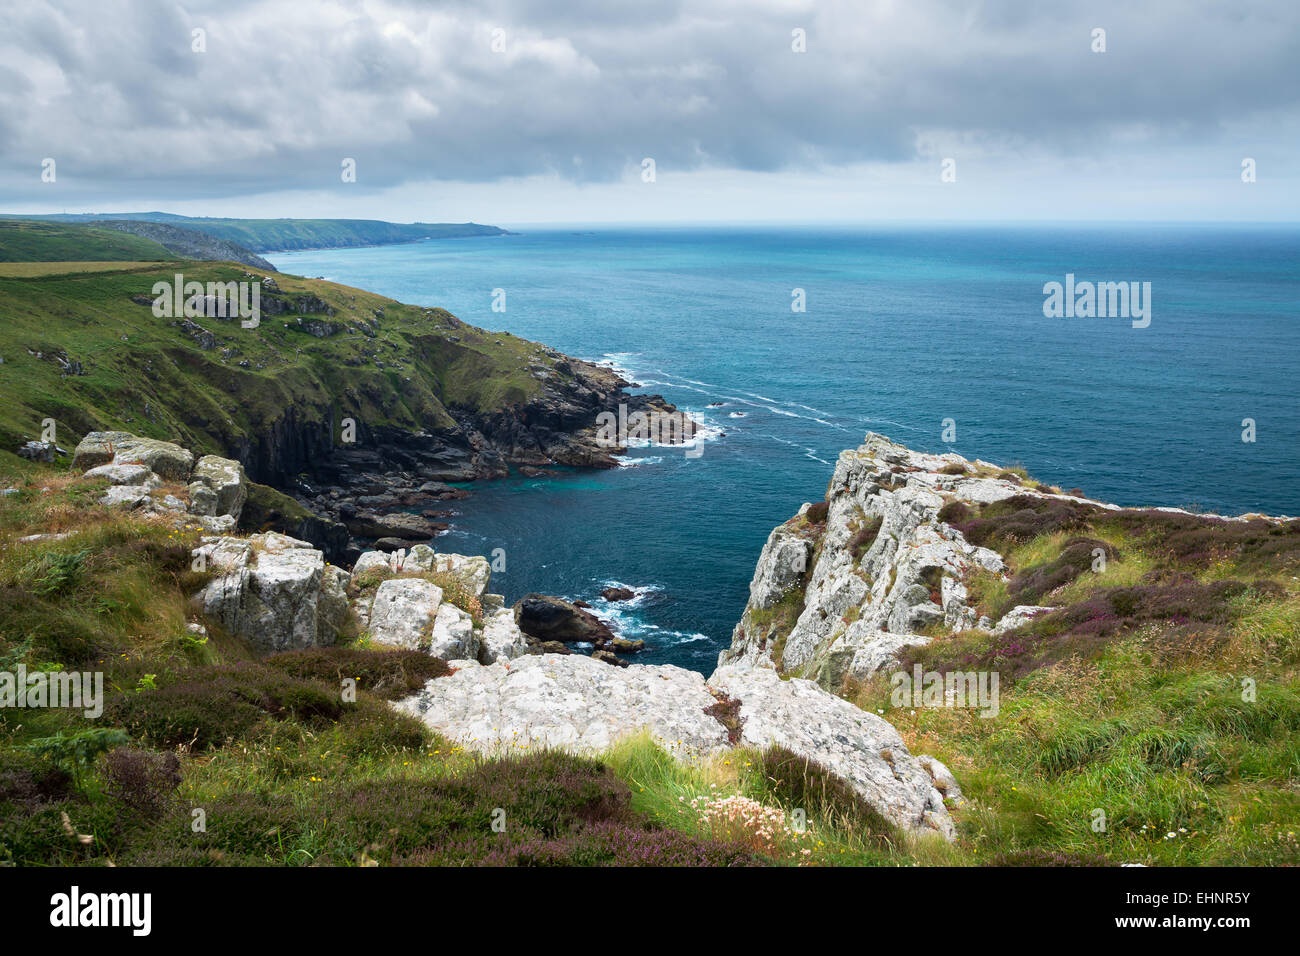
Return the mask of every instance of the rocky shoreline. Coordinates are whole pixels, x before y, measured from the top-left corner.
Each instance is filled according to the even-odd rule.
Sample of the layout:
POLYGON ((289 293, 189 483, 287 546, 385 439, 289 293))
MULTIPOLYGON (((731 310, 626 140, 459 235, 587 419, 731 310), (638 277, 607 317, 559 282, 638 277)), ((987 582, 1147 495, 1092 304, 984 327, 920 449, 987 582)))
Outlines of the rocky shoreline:
MULTIPOLYGON (((298 454, 287 458, 267 450, 269 460, 282 462, 276 468, 249 469, 290 495, 320 519, 346 528, 348 540, 344 550, 326 545, 337 560, 353 560, 368 547, 391 551, 430 539, 447 530, 455 509, 444 503, 468 497, 472 492, 458 484, 508 477, 512 472, 536 476, 555 466, 604 469, 616 468, 627 447, 603 442, 597 438, 597 417, 623 406, 632 414, 682 415, 660 395, 632 395, 625 390, 634 385, 610 369, 545 350, 559 375, 541 367, 532 371, 542 380, 542 395, 533 401, 487 414, 450 409, 457 422, 456 428, 414 433, 386 427, 367 428, 358 421, 356 443, 329 446, 308 461, 298 454), (302 467, 290 476, 289 460, 302 467)), ((685 439, 695 434, 696 425, 686 418, 685 439)))
POLYGON ((194 618, 187 627, 200 640, 213 625, 262 654, 329 646, 359 638, 364 645, 418 650, 447 662, 452 671, 396 705, 463 747, 491 752, 524 741, 581 751, 597 750, 625 736, 648 732, 680 760, 742 747, 783 746, 840 776, 901 832, 956 836, 948 808, 961 803, 960 787, 938 760, 911 755, 895 728, 806 680, 782 680, 771 667, 721 666, 710 678, 672 666, 631 665, 614 654, 638 650, 637 642, 623 642, 583 606, 535 593, 510 606, 490 591, 491 569, 487 558, 438 552, 423 542, 393 551, 366 550, 345 570, 308 542, 274 531, 237 534, 252 485, 237 460, 195 455, 181 446, 120 432, 89 433, 77 447, 73 460, 80 472, 107 482, 100 503, 183 529, 199 525, 205 531, 193 553, 194 567, 211 575, 193 599, 194 618), (570 652, 570 646, 591 646, 591 656, 570 652))

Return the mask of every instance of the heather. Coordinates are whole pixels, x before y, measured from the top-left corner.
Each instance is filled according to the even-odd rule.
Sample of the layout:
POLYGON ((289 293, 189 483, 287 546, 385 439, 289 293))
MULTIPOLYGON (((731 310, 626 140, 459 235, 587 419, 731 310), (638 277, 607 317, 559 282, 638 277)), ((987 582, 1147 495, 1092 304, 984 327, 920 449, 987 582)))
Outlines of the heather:
POLYGON ((930 645, 905 651, 902 664, 930 671, 994 671, 1001 677, 1000 712, 995 720, 958 707, 892 707, 887 680, 881 677, 844 689, 849 698, 893 722, 912 750, 943 759, 961 782, 968 804, 956 812, 959 858, 994 866, 1183 865, 1271 865, 1300 863, 1300 796, 1300 522, 1232 521, 1213 516, 1151 510, 1116 511, 1055 496, 1021 496, 979 507, 954 500, 940 514, 972 541, 1001 552, 1009 567, 1008 579, 976 571, 965 581, 981 613, 995 619, 1022 603, 1052 608, 1003 633, 938 628, 930 645))

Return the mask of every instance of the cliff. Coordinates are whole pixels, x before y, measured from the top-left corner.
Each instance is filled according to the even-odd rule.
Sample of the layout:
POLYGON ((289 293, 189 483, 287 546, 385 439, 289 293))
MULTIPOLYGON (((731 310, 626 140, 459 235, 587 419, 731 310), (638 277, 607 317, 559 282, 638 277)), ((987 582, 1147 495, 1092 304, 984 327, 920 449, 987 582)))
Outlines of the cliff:
MULTIPOLYGON (((176 442, 197 452, 238 459, 253 481, 286 491, 323 518, 357 522, 354 535, 372 539, 390 536, 370 519, 375 509, 354 505, 357 497, 416 496, 427 483, 505 476, 510 468, 549 465, 613 468, 619 449, 597 440, 598 415, 618 408, 674 410, 657 396, 626 394, 628 383, 612 372, 504 332, 494 333, 467 325, 444 310, 407 305, 363 291, 319 280, 251 272, 233 263, 186 262, 163 266, 137 263, 33 263, 20 274, 0 275, 0 358, 4 363, 0 394, 10 412, 0 426, 0 440, 13 449, 54 429, 56 444, 69 448, 91 431, 122 431, 176 442), (177 272, 190 282, 259 284, 261 317, 255 329, 231 316, 155 316, 156 284, 171 285, 177 272)), ((409 530, 425 540, 438 530, 427 522, 409 530)), ((338 559, 337 537, 315 536, 338 559)), ((397 511, 406 504, 395 499, 378 504, 397 511)))
POLYGON ((75 223, 99 226, 106 223, 126 221, 167 225, 205 234, 216 240, 232 243, 254 252, 284 251, 324 248, 341 248, 411 242, 429 239, 453 239, 510 235, 507 231, 498 227, 473 223, 395 223, 378 220, 328 219, 256 219, 213 217, 190 217, 158 212, 129 212, 101 214, 55 214, 39 216, 0 216, 0 218, 20 218, 55 223, 75 223))
POLYGON ((1067 599, 1087 597, 1086 583, 1108 584, 1126 558, 1116 546, 1116 530, 1134 539, 1174 534, 1208 548, 1218 539, 1227 551, 1283 542, 1294 549, 1300 541, 1300 522, 1284 517, 1195 515, 1178 509, 1120 508, 1033 482, 1022 471, 950 454, 924 454, 870 432, 861 447, 841 453, 823 502, 805 503, 794 517, 772 531, 759 557, 746 609, 718 663, 776 668, 783 674, 808 677, 837 692, 916 655, 908 653, 954 634, 986 635, 990 641, 1015 631, 1068 632, 1076 627, 1067 599), (1025 566, 1015 548, 1045 536, 1038 562, 1025 566))

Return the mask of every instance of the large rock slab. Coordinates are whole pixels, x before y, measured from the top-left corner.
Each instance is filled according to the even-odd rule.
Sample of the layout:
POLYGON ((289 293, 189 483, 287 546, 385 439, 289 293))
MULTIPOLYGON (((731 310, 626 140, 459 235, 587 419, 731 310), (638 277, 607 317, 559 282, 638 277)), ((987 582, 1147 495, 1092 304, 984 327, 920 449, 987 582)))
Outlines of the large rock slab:
POLYGON ((74 452, 74 467, 82 471, 106 464, 126 465, 133 464, 144 465, 165 480, 186 481, 194 467, 195 459, 191 452, 171 442, 139 437, 123 432, 91 432, 84 437, 74 452))
POLYGON ((437 555, 433 548, 423 544, 415 544, 408 549, 404 547, 390 552, 374 550, 362 553, 353 565, 353 575, 376 568, 384 569, 394 574, 432 571, 437 555))
POLYGON ((258 650, 271 652, 334 644, 347 612, 347 573, 325 562, 323 554, 306 543, 274 532, 246 538, 207 538, 198 550, 212 567, 222 571, 198 595, 205 615, 233 634, 244 638, 258 650))
POLYGON ((488 560, 481 556, 467 556, 451 553, 437 553, 434 559, 433 571, 451 576, 464 585, 470 595, 480 599, 490 586, 491 570, 488 560))
POLYGON ((610 667, 586 656, 542 654, 468 667, 429 682, 419 693, 398 705, 438 732, 468 748, 492 754, 521 745, 558 747, 580 752, 597 752, 628 736, 646 731, 679 759, 729 750, 728 730, 707 712, 723 694, 740 701, 740 745, 763 749, 776 743, 819 763, 840 776, 890 821, 909 832, 954 835, 952 822, 930 771, 909 752, 898 732, 883 719, 863 711, 806 680, 785 681, 769 668, 721 668, 707 684, 701 674, 669 665, 610 667))
POLYGON ((108 464, 91 468, 85 472, 85 477, 107 479, 112 486, 140 486, 148 490, 158 487, 161 483, 160 479, 146 466, 137 464, 125 465, 118 465, 108 464))
POLYGON ((766 609, 774 605, 793 588, 799 585, 803 575, 810 565, 813 546, 813 542, 797 534, 785 526, 779 526, 769 535, 750 585, 750 601, 753 606, 766 609))
POLYGON ((444 660, 476 660, 479 653, 479 635, 474 629, 472 620, 469 614, 449 602, 443 602, 439 607, 433 624, 429 647, 429 653, 444 660))
POLYGON ((382 582, 375 594, 369 613, 369 636, 372 641, 412 649, 428 646, 432 635, 432 628, 442 604, 443 592, 436 584, 421 578, 392 578, 382 582))
POLYGON ((513 610, 505 608, 499 608, 488 613, 483 626, 478 655, 478 660, 485 665, 492 664, 499 660, 511 660, 529 653, 529 645, 526 636, 516 623, 513 610))
POLYGON ((825 691, 812 681, 797 679, 783 680, 771 669, 726 667, 717 669, 709 681, 710 686, 740 701, 741 745, 763 748, 776 744, 815 761, 853 786, 870 804, 894 824, 908 831, 936 830, 951 840, 956 832, 942 797, 925 765, 911 755, 898 731, 889 722, 825 691))
POLYGON ((940 624, 952 630, 992 627, 975 609, 964 580, 974 572, 1006 574, 1005 563, 995 551, 968 543, 959 531, 937 517, 948 500, 993 501, 1030 492, 1017 481, 975 474, 992 468, 951 454, 927 456, 878 435, 868 434, 862 447, 841 454, 827 492, 827 516, 816 541, 806 540, 807 530, 784 525, 773 532, 760 555, 752 582, 750 600, 734 633, 732 645, 719 655, 719 665, 775 666, 789 674, 818 677, 828 688, 845 673, 865 674, 883 665, 899 648, 919 641, 916 635, 940 624), (799 603, 777 631, 763 612, 794 587, 802 590, 799 603), (809 553, 807 574, 793 575, 803 563, 803 548, 809 553), (880 638, 882 631, 898 638, 880 638), (780 647, 780 660, 771 656, 780 647))
POLYGON ((190 509, 193 514, 212 516, 227 515, 238 521, 248 494, 248 482, 242 465, 237 461, 212 455, 204 455, 194 466, 189 487, 191 502, 190 509))
POLYGON ((585 656, 542 654, 471 668, 429 682, 421 693, 399 705, 432 728, 472 749, 484 752, 505 751, 519 744, 564 748, 577 752, 595 752, 608 747, 618 740, 646 729, 665 747, 697 753, 711 752, 727 746, 726 730, 703 710, 715 703, 701 674, 671 666, 612 667, 585 656))
POLYGON ((112 463, 116 456, 118 443, 135 438, 131 433, 119 431, 89 432, 74 449, 73 467, 79 471, 84 472, 96 467, 112 463))

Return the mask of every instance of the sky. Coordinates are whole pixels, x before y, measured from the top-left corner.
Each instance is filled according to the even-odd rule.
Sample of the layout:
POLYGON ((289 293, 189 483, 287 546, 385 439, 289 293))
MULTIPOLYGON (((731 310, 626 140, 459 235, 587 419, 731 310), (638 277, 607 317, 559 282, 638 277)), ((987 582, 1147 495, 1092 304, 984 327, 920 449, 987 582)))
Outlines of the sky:
POLYGON ((147 0, 8 0, 0 40, 0 211, 20 213, 146 211, 256 217, 338 217, 509 225, 544 222, 799 222, 1082 220, 1299 221, 1300 217, 1300 3, 1295 0, 1145 0, 957 2, 953 0, 480 0, 473 2, 242 0, 185 4, 147 0))

